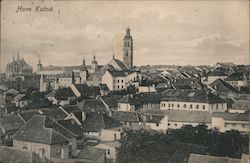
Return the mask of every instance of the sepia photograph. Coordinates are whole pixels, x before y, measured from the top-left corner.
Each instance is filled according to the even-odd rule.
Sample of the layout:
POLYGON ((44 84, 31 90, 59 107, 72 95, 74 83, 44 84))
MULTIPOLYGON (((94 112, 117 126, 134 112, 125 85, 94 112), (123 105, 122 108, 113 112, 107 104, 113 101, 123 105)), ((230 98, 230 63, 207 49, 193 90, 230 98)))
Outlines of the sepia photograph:
POLYGON ((140 0, 0 0, 0 157, 0 163, 193 163, 250 163, 250 26, 250 0, 244 0, 140 0))

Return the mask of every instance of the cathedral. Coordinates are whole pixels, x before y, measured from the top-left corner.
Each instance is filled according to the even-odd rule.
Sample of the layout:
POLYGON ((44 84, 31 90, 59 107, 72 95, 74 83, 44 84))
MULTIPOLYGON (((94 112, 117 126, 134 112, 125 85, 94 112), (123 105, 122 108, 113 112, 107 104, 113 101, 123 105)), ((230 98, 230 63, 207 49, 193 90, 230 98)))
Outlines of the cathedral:
POLYGON ((31 75, 32 73, 32 67, 28 64, 27 63, 24 59, 19 57, 19 53, 18 52, 17 58, 13 57, 13 61, 12 62, 7 64, 6 68, 5 72, 6 70, 6 76, 9 77, 14 77, 18 76, 31 75))
POLYGON ((49 88, 56 89, 60 87, 68 87, 73 84, 81 84, 85 83, 88 85, 99 86, 101 83, 109 85, 110 90, 119 89, 125 89, 131 84, 132 80, 135 81, 138 77, 138 72, 135 72, 133 65, 133 40, 130 34, 130 28, 128 27, 125 34, 123 41, 123 61, 116 59, 114 54, 113 57, 107 64, 103 65, 98 65, 98 63, 95 55, 93 55, 93 59, 90 65, 85 65, 85 59, 83 59, 82 65, 76 66, 65 66, 61 67, 57 66, 49 66, 43 67, 42 62, 41 64, 40 58, 37 65, 37 69, 36 74, 41 75, 40 86, 40 91, 47 91, 49 88), (118 76, 127 81, 127 83, 124 82, 125 85, 111 86, 109 81, 110 77, 108 73, 107 75, 108 77, 104 79, 102 78, 107 71, 112 72, 111 77, 114 78, 113 74, 119 74, 123 76, 118 76))

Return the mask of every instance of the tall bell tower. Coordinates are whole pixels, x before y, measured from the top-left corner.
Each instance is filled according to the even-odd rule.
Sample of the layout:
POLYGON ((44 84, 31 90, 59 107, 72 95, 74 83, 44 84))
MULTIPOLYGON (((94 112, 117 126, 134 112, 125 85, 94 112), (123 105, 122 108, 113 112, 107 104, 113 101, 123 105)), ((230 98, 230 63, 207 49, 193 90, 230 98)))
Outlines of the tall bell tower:
POLYGON ((124 41, 123 50, 123 62, 128 68, 132 68, 133 66, 133 39, 131 35, 130 34, 130 29, 129 26, 126 30, 126 35, 124 36, 123 43, 124 41))

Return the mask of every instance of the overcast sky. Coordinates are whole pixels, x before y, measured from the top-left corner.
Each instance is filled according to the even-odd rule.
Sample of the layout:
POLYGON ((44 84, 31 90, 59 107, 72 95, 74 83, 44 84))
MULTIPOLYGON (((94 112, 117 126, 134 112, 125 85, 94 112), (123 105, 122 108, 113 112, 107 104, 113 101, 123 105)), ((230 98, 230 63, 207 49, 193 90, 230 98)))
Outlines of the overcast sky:
POLYGON ((44 1, 46 2, 38 1, 8 1, 6 0, 2 2, 1 11, 1 40, 2 70, 6 65, 19 50, 21 55, 30 64, 34 67, 37 63, 40 56, 43 64, 44 65, 80 65, 84 56, 88 65, 91 61, 94 53, 100 65, 110 61, 114 52, 117 58, 121 57, 122 51, 122 41, 125 30, 130 25, 132 35, 134 40, 134 62, 136 65, 159 64, 195 65, 208 64, 213 65, 217 62, 234 62, 238 64, 249 64, 249 1, 190 1, 186 2, 182 1, 160 1, 154 2, 146 1, 142 2, 138 1, 115 1, 44 1), (35 6, 42 6, 53 7, 54 12, 42 12, 38 13, 34 12, 35 6), (18 6, 27 7, 32 7, 32 12, 16 12, 18 6))

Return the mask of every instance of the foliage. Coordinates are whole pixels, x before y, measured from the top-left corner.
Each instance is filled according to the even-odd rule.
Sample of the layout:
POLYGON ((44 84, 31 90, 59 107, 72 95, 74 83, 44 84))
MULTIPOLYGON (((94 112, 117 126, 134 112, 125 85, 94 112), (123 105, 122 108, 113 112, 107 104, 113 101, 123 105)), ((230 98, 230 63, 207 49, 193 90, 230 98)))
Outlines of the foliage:
POLYGON ((243 152, 246 153, 248 145, 248 137, 239 133, 239 132, 234 130, 223 133, 219 133, 216 129, 214 130, 208 129, 204 124, 200 124, 199 126, 193 127, 189 125, 183 127, 183 128, 170 131, 166 134, 162 133, 154 133, 146 130, 134 131, 127 131, 126 135, 121 141, 121 145, 118 151, 118 162, 125 163, 129 163, 131 162, 136 163, 173 162, 177 163, 185 162, 188 158, 191 152, 192 153, 208 154, 216 156, 223 156, 239 158, 243 152))

